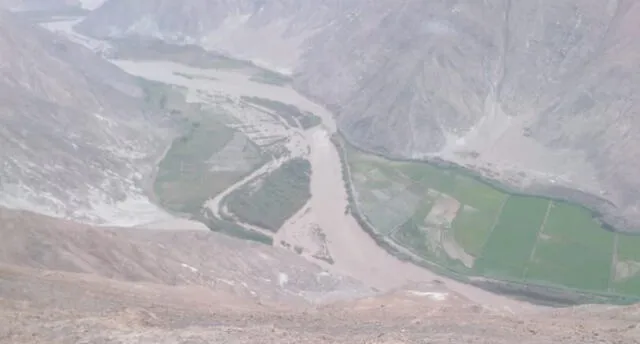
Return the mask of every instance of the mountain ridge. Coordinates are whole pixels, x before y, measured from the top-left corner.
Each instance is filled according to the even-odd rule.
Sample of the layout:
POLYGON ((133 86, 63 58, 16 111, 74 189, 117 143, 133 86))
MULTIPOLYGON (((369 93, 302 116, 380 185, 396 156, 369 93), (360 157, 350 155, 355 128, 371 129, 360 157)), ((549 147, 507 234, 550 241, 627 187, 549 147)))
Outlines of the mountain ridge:
POLYGON ((316 11, 310 11, 306 3, 277 2, 266 4, 248 1, 234 7, 217 1, 221 9, 215 19, 192 15, 201 26, 186 26, 177 14, 169 24, 165 23, 167 12, 162 0, 148 1, 132 10, 124 1, 113 0, 92 14, 77 28, 98 37, 151 36, 174 42, 188 41, 293 74, 295 88, 335 110, 342 133, 354 144, 387 156, 424 160, 438 158, 466 167, 522 191, 543 191, 575 201, 588 194, 608 200, 588 205, 603 214, 605 220, 620 229, 640 229, 640 205, 633 195, 640 187, 632 173, 640 163, 631 152, 640 139, 633 129, 639 126, 634 116, 640 103, 636 96, 638 69, 630 62, 640 51, 640 47, 632 38, 640 29, 636 24, 640 5, 635 1, 590 1, 577 4, 571 0, 553 3, 527 4, 501 0, 474 2, 369 1, 325 2, 316 11), (176 32, 186 32, 189 39, 171 36, 176 32), (263 46, 266 34, 273 47, 263 46))

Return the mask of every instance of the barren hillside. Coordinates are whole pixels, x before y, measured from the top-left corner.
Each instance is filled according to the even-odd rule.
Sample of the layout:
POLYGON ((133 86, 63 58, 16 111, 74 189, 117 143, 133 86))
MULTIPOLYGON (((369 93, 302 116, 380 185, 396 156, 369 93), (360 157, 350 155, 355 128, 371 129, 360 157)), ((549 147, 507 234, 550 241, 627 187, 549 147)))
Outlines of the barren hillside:
POLYGON ((510 0, 470 1, 307 1, 244 1, 240 2, 200 1, 178 4, 160 0, 136 2, 111 0, 80 25, 81 30, 100 37, 145 36, 198 44, 286 72, 294 73, 296 88, 334 108, 343 134, 358 146, 393 157, 427 159, 436 157, 457 163, 518 188, 579 201, 604 212, 608 221, 622 229, 632 229, 640 224, 640 204, 635 196, 640 188, 634 173, 639 163, 635 149, 638 144, 638 69, 635 62, 640 46, 633 38, 640 30, 637 19, 640 5, 636 0, 515 2, 510 0))
POLYGON ((0 209, 0 227, 3 239, 0 249, 0 262, 26 267, 92 274, 123 281, 172 285, 200 286, 214 290, 229 291, 249 299, 266 301, 282 299, 294 302, 309 302, 336 297, 350 297, 365 294, 371 290, 349 278, 330 275, 297 255, 283 251, 277 251, 268 246, 241 241, 211 232, 201 231, 136 230, 95 228, 68 221, 58 220, 27 212, 0 209))
POLYGON ((164 215, 147 200, 141 182, 153 170, 156 159, 170 142, 166 113, 149 107, 144 100, 144 91, 136 80, 83 47, 19 20, 6 13, 0 13, 0 109, 3 115, 0 119, 0 205, 31 210, 60 217, 74 218, 93 223, 118 223, 127 224, 164 215))
POLYGON ((297 256, 265 246, 257 246, 209 233, 135 232, 113 229, 98 229, 28 213, 2 210, 0 216, 0 334, 1 343, 97 342, 107 343, 395 343, 531 343, 638 343, 637 309, 594 306, 527 314, 511 314, 474 304, 437 284, 417 285, 375 296, 356 282, 328 274, 297 256), (337 297, 331 301, 315 298, 316 292, 337 297))

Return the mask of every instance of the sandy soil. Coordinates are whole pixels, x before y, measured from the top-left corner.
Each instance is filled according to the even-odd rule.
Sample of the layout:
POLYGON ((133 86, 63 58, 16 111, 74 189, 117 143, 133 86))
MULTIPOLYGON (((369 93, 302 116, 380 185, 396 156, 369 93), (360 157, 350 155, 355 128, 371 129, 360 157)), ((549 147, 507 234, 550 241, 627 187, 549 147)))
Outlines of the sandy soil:
POLYGON ((451 227, 453 221, 457 215, 459 209, 461 205, 459 201, 454 198, 446 194, 442 194, 436 201, 431 210, 427 216, 424 220, 425 224, 430 224, 438 226, 451 227))

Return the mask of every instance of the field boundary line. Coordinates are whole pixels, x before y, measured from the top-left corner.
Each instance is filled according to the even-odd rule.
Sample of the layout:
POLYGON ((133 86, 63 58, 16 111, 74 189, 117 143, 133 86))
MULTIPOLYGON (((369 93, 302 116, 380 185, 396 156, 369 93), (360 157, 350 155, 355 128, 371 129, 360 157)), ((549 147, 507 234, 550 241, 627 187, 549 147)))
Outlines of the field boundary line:
POLYGON ((541 239, 541 234, 544 232, 551 209, 554 204, 554 200, 549 200, 549 201, 545 215, 537 234, 536 241, 533 247, 528 260, 523 270, 521 277, 523 281, 526 280, 531 263, 535 256, 536 251, 541 239))
POLYGON ((483 257, 485 248, 491 237, 496 227, 503 212, 505 206, 508 201, 511 197, 511 195, 507 193, 507 196, 501 205, 498 212, 497 213, 492 226, 480 250, 480 254, 476 259, 476 261, 483 257))
MULTIPOLYGON (((405 223, 398 225, 393 228, 386 236, 390 238, 397 233, 404 224, 405 223)), ((413 222, 413 219, 410 219, 408 220, 413 222)), ((405 222, 406 224, 406 221, 405 222)), ((415 222, 414 223, 415 225, 415 222)))
POLYGON ((610 269, 610 273, 607 285, 607 291, 611 293, 612 292, 612 282, 614 282, 616 274, 616 267, 618 260, 618 249, 620 233, 619 232, 615 232, 613 243, 613 249, 610 269))

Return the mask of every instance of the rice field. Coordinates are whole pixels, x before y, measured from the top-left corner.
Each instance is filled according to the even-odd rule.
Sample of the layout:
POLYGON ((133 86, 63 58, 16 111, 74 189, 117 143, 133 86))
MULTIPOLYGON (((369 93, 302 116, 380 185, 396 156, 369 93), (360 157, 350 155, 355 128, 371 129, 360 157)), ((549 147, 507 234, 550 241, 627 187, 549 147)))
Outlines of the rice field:
POLYGON ((549 205, 549 200, 519 196, 511 196, 506 202, 494 227, 484 246, 482 254, 476 263, 476 268, 480 273, 497 277, 516 278, 521 276, 534 248, 549 205))

